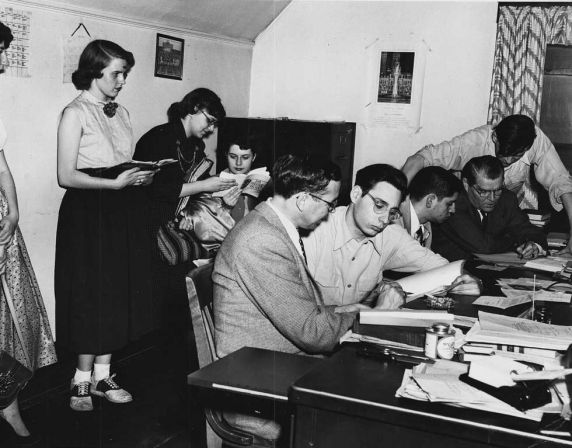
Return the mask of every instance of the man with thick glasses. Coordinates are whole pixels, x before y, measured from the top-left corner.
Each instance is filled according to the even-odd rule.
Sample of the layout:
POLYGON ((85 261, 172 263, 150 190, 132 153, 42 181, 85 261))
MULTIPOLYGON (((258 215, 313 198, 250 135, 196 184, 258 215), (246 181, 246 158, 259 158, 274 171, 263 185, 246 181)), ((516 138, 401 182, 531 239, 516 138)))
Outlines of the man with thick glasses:
MULTIPOLYGON (((376 164, 360 169, 356 175, 356 182, 350 193, 351 205, 337 207, 333 213, 312 232, 303 239, 307 257, 308 268, 320 289, 326 303, 333 305, 344 305, 360 303, 374 304, 382 308, 396 308, 404 303, 404 293, 397 284, 383 280, 383 270, 399 270, 409 272, 423 271, 446 264, 447 260, 423 247, 401 226, 392 224, 400 220, 401 214, 399 208, 406 191, 406 179, 403 173, 390 165, 376 164)), ((479 292, 478 280, 464 274, 456 280, 459 285, 454 292, 470 294, 479 292)))
MULTIPOLYGON (((519 206, 524 209, 538 209, 538 196, 531 180, 532 170, 536 179, 547 191, 552 206, 557 212, 564 208, 572 227, 572 177, 562 162, 551 141, 534 123, 530 118, 524 115, 512 115, 506 117, 495 126, 484 125, 436 145, 427 145, 408 158, 402 169, 410 182, 421 168, 428 166, 440 166, 447 169, 460 171, 470 159, 486 155, 497 156, 504 168, 504 187, 517 195, 519 206)), ((572 237, 567 247, 561 252, 572 252, 572 237)))
POLYGON ((504 174, 503 165, 499 159, 492 156, 484 156, 471 159, 464 167, 462 173, 462 180, 465 192, 457 198, 455 214, 443 224, 433 226, 434 235, 432 249, 451 261, 461 259, 470 258, 472 253, 497 253, 515 250, 522 258, 531 259, 543 254, 547 248, 547 240, 542 230, 531 224, 526 213, 519 209, 516 194, 503 188, 504 174))

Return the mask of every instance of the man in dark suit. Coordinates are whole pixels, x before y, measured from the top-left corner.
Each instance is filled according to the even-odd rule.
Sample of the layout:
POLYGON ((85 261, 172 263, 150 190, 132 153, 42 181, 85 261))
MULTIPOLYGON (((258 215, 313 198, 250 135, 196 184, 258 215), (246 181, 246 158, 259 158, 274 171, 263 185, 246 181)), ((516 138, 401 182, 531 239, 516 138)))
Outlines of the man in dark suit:
POLYGON ((434 235, 432 249, 451 261, 470 257, 474 253, 498 253, 513 250, 524 258, 531 259, 543 254, 547 248, 547 240, 542 230, 531 224, 526 214, 518 206, 516 195, 503 188, 504 172, 501 162, 493 156, 483 156, 471 159, 464 167, 462 173, 462 180, 465 192, 461 194, 456 202, 456 212, 445 223, 433 226, 434 235))
POLYGON ((463 189, 461 182, 453 173, 441 167, 435 166, 430 166, 420 170, 412 180, 409 189, 409 195, 400 206, 402 217, 399 223, 405 228, 410 235, 426 248, 431 248, 432 238, 432 232, 431 223, 444 223, 455 211, 455 202, 463 189))

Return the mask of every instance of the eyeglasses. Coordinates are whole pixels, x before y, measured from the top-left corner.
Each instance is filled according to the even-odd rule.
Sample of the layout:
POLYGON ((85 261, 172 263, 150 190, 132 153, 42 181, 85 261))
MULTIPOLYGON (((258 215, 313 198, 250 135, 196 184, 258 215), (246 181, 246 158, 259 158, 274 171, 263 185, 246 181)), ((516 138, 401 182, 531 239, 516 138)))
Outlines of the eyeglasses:
POLYGON ((337 200, 336 200, 332 202, 327 201, 324 199, 318 196, 311 193, 306 193, 310 196, 314 198, 327 204, 329 213, 333 213, 335 210, 337 206, 337 200))
POLYGON ((215 118, 208 115, 201 109, 198 110, 203 114, 206 119, 208 127, 212 126, 214 127, 218 127, 218 120, 215 118))
POLYGON ((476 185, 472 185, 471 187, 472 187, 480 198, 484 199, 491 196, 497 198, 495 197, 499 197, 502 193, 502 188, 498 189, 490 190, 482 189, 476 185))
POLYGON ((393 222, 401 218, 402 216, 401 212, 396 208, 389 208, 387 203, 384 201, 371 195, 372 194, 368 192, 365 194, 372 199, 374 205, 373 208, 374 213, 379 214, 387 214, 389 222, 393 222))

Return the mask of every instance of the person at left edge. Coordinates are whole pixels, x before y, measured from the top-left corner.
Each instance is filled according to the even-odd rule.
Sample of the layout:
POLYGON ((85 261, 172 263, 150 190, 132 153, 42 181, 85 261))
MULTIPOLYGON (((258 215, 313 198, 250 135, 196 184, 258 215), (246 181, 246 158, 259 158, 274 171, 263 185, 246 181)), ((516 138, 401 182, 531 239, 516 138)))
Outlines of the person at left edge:
MULTIPOLYGON (((7 291, 0 287, 0 351, 5 352, 32 371, 57 362, 55 346, 42 297, 18 222, 20 218, 16 188, 5 154, 8 135, 0 119, 0 274, 6 279, 7 291), (14 305, 14 316, 8 306, 8 293, 14 305), (20 328, 22 340, 15 330, 15 320, 20 328)), ((36 431, 31 434, 20 413, 17 395, 14 400, 0 411, 0 422, 5 421, 11 426, 12 434, 21 445, 28 446, 40 441, 40 437, 36 431)), ((13 38, 10 28, 0 22, 0 73, 4 72, 7 65, 6 51, 9 47, 13 38)), ((0 385, 10 383, 10 372, 3 369, 0 373, 0 385)), ((1 445, 10 445, 11 440, 3 435, 1 445)))
POLYGON ((56 245, 55 280, 57 342, 77 354, 77 368, 71 383, 70 407, 77 411, 93 410, 92 395, 102 396, 114 403, 132 402, 132 395, 118 385, 110 371, 111 353, 152 329, 150 239, 145 225, 148 215, 143 186, 152 183, 153 172, 131 168, 112 179, 97 177, 98 168, 112 166, 131 160, 133 152, 133 137, 129 115, 126 109, 114 101, 126 83, 127 76, 134 64, 134 55, 113 42, 104 40, 94 40, 87 45, 80 56, 78 69, 72 74, 72 81, 81 94, 64 108, 58 130, 58 156, 57 171, 59 185, 66 189, 59 211, 56 245))

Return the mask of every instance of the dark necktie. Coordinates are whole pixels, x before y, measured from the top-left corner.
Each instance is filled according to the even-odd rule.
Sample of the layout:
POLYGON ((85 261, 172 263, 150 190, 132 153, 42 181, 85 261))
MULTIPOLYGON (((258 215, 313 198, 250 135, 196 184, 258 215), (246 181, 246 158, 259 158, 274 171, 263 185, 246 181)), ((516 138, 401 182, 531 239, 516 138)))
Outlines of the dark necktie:
POLYGON ((424 246, 425 240, 425 236, 424 227, 422 226, 420 226, 416 232, 415 234, 415 238, 419 243, 422 246, 424 246))
POLYGON ((299 242, 301 249, 304 260, 307 265, 307 260, 304 246, 303 241, 301 236, 299 236, 299 242))
POLYGON ((482 214, 482 220, 481 222, 483 230, 486 230, 488 222, 488 214, 483 212, 481 212, 482 214))
POLYGON ((114 116, 119 105, 115 102, 108 102, 103 106, 103 110, 106 116, 110 117, 110 118, 114 116))

